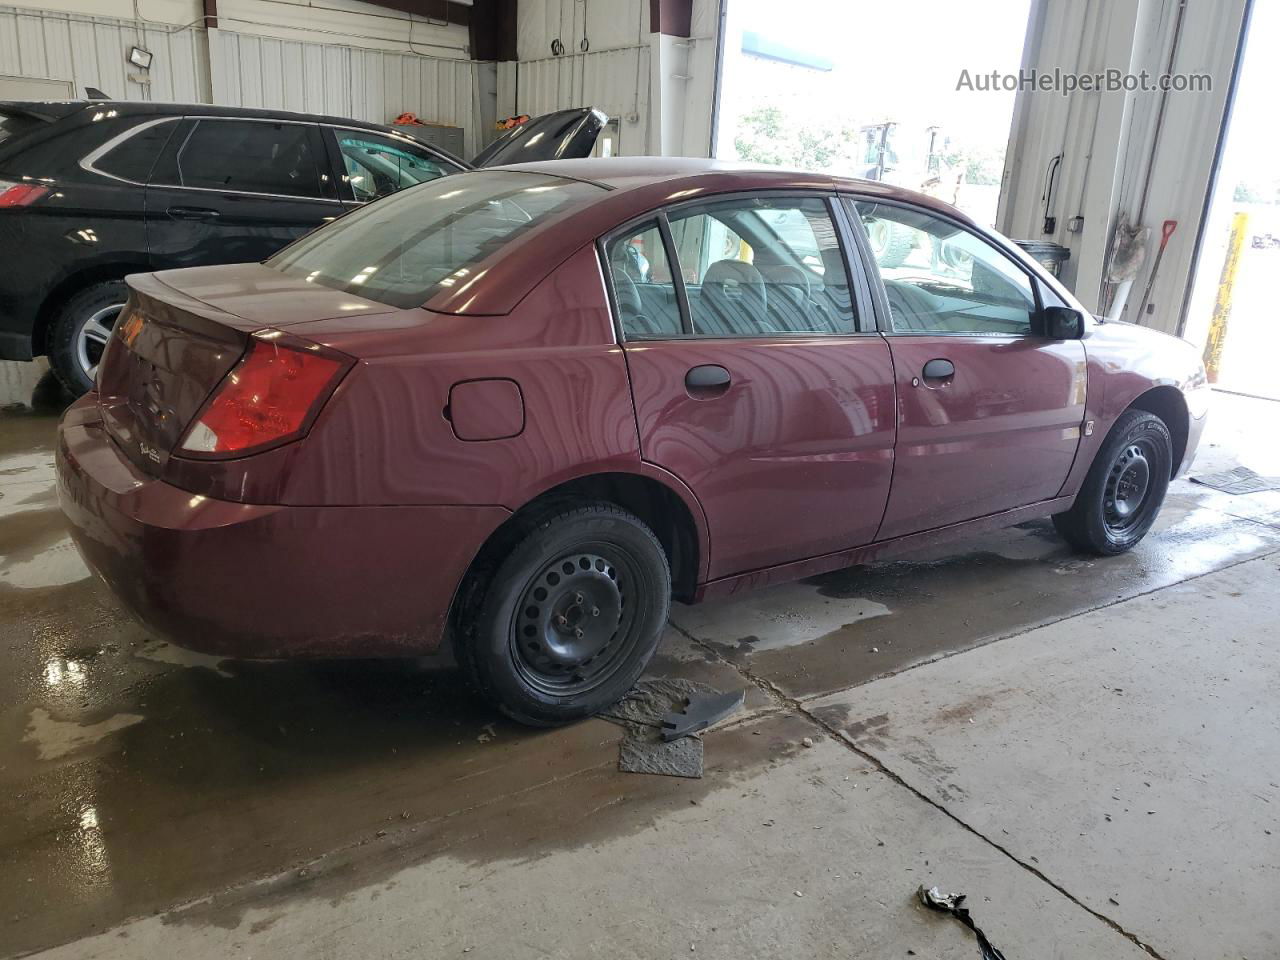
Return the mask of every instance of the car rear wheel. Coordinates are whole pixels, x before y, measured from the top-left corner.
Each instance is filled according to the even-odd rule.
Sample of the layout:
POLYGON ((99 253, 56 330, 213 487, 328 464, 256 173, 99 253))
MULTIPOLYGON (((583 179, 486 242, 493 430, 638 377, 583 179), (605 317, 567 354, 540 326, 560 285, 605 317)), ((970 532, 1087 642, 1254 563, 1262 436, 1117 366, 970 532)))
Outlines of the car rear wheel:
POLYGON ((518 721, 539 726, 555 725, 587 717, 616 702, 633 686, 655 651, 669 612, 671 581, 667 557, 655 535, 639 519, 611 504, 594 504, 557 512, 530 531, 493 572, 473 613, 456 638, 459 663, 484 698, 518 721))
POLYGON ((79 291, 68 299, 55 319, 49 342, 49 357, 51 366, 59 381, 74 395, 78 396, 93 388, 98 366, 119 314, 127 298, 127 287, 121 279, 96 283, 79 291))
POLYGON ((1096 456, 1072 509, 1053 517, 1057 530, 1075 548, 1103 555, 1114 555, 1127 551, 1143 539, 1158 515, 1170 481, 1172 462, 1172 439, 1167 425, 1156 415, 1142 410, 1130 410, 1119 418, 1096 456))

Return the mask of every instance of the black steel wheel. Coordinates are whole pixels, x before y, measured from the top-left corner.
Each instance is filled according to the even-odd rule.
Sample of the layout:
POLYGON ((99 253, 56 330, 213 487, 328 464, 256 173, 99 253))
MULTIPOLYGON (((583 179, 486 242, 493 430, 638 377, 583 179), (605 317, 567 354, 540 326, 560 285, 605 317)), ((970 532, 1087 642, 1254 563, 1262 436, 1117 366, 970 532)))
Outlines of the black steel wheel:
POLYGON ((1173 448, 1169 428, 1158 416, 1142 410, 1129 410, 1118 419, 1097 454, 1074 505, 1071 509, 1053 518, 1059 533, 1076 548, 1104 555, 1113 555, 1129 550, 1146 535, 1159 513, 1171 478, 1173 448))
POLYGON ((670 597, 670 573, 666 555, 654 534, 636 517, 610 504, 594 504, 560 512, 542 521, 521 540, 488 579, 481 596, 455 638, 459 662, 481 694, 513 718, 534 725, 551 725, 586 717, 614 703, 630 689, 651 657, 667 619, 670 597))

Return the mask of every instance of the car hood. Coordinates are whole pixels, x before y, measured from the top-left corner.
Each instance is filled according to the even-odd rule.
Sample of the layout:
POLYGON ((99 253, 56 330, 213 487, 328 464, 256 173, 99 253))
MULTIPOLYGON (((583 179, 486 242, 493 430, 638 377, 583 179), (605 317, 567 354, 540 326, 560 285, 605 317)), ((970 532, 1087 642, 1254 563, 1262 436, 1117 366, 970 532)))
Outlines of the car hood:
POLYGON ((508 131, 484 148, 471 162, 476 168, 562 159, 577 159, 591 156, 600 132, 608 121, 608 117, 598 109, 585 107, 558 111, 536 117, 508 131))

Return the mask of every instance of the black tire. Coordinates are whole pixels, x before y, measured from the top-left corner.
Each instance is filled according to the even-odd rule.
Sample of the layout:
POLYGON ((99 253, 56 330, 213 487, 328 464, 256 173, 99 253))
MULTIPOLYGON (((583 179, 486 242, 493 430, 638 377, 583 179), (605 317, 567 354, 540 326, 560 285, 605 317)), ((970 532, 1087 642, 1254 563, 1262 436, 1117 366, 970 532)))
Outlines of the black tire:
POLYGON ((69 297, 57 312, 49 332, 48 349, 50 364, 57 378, 73 396, 80 396, 94 387, 93 373, 105 342, 100 336, 81 339, 92 320, 94 332, 109 331, 115 323, 114 307, 123 306, 129 293, 123 280, 110 280, 93 284, 78 291, 69 297))
POLYGON ((458 663, 483 697, 515 721, 548 727, 588 717, 617 702, 634 684, 655 652, 670 610, 671 578, 667 556, 653 532, 639 519, 612 504, 596 503, 562 510, 539 521, 493 571, 455 636, 458 663))
POLYGON ((1098 452, 1072 508, 1052 518, 1058 532, 1076 549, 1103 555, 1114 555, 1126 552, 1142 540, 1154 522, 1163 503, 1171 477, 1173 446, 1168 426, 1156 414, 1131 409, 1120 416, 1098 452))
POLYGON ((891 268, 902 265, 909 256, 915 245, 915 238, 912 233, 892 220, 880 220, 872 225, 868 235, 874 258, 880 267, 891 268))

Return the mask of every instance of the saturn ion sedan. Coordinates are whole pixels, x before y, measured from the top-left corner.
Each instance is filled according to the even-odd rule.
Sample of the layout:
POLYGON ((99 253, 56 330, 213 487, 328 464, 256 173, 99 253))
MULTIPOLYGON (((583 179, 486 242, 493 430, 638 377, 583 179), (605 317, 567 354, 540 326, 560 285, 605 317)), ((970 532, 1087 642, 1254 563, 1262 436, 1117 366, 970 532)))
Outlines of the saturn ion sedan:
POLYGON ((1186 342, 1136 326, 1099 322, 1031 258, 944 203, 882 184, 675 159, 561 160, 454 175, 380 199, 304 237, 262 263, 136 274, 91 391, 65 412, 57 455, 60 500, 84 558, 147 625, 183 647, 236 658, 419 656, 448 641, 480 694, 519 721, 546 725, 591 715, 624 695, 658 645, 672 597, 689 603, 847 566, 973 532, 1049 516, 1070 544, 1103 555, 1131 549, 1152 527, 1171 479, 1190 465, 1206 418, 1207 384, 1197 353, 1186 342))

